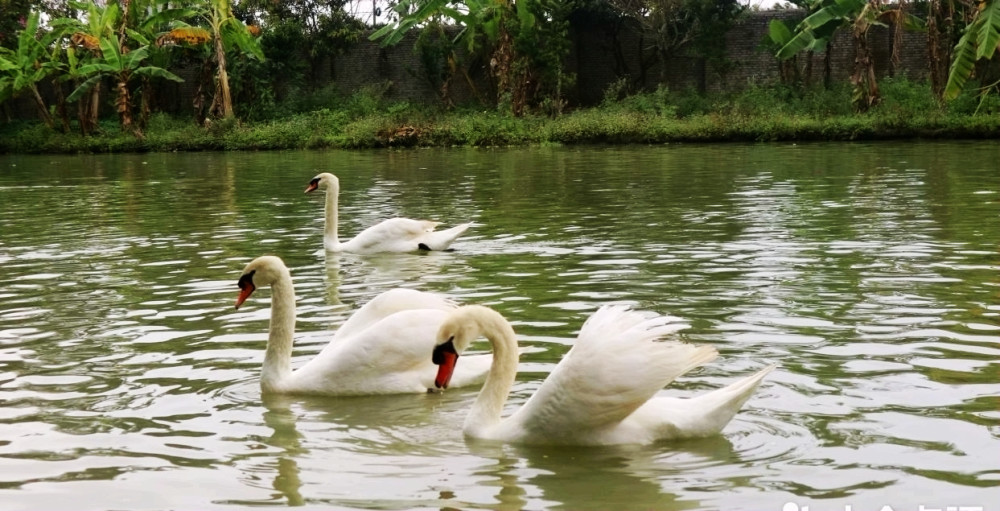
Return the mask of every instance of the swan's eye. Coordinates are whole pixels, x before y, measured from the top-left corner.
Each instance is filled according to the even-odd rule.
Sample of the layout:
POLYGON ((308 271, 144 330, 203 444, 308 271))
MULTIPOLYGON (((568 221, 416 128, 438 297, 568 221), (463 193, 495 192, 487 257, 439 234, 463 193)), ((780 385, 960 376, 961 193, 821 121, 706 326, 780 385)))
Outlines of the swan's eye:
POLYGON ((319 180, 319 178, 313 178, 310 182, 309 184, 312 186, 318 186, 319 180))
POLYGON ((246 286, 250 286, 251 288, 255 287, 252 280, 256 270, 253 270, 241 276, 237 284, 239 289, 243 290, 246 286))
POLYGON ((458 356, 453 343, 454 336, 451 336, 448 341, 435 347, 432 353, 432 361, 436 366, 445 363, 446 359, 445 354, 450 354, 458 356))

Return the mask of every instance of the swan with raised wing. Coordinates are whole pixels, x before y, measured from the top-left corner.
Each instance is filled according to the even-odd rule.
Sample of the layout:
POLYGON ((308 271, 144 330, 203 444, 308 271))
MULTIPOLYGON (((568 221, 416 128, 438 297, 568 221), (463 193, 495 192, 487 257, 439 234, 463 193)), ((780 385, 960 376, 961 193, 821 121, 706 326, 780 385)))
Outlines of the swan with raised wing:
MULTIPOLYGON (((293 372, 291 358, 296 317, 294 288, 289 270, 279 257, 263 256, 255 259, 246 266, 238 282, 239 292, 236 304, 237 310, 257 288, 270 286, 272 293, 269 335, 262 368, 260 384, 263 393, 331 395, 355 395, 409 393, 425 393, 432 387, 437 369, 429 359, 442 322, 456 305, 440 295, 409 289, 394 289, 380 294, 355 312, 338 330, 331 341, 316 356, 293 372)), ((467 370, 455 376, 459 386, 482 382, 491 362, 489 354, 469 357, 476 359, 467 370)))
POLYGON ((402 218, 387 219, 358 233, 354 238, 341 243, 338 233, 338 211, 339 179, 331 173, 321 173, 312 178, 304 192, 309 193, 322 187, 326 187, 324 246, 325 250, 331 252, 346 252, 360 254, 370 254, 384 252, 412 252, 420 250, 447 250, 454 241, 470 227, 470 223, 459 224, 452 228, 440 231, 435 230, 440 222, 402 218))
POLYGON ((432 356, 439 369, 435 384, 439 389, 448 387, 460 354, 474 339, 483 335, 493 346, 493 362, 482 389, 473 404, 464 424, 463 431, 469 437, 517 443, 579 445, 643 444, 661 440, 704 437, 719 433, 748 399, 762 380, 775 366, 770 366, 749 377, 723 388, 692 398, 679 398, 653 395, 678 376, 715 358, 718 354, 712 346, 697 346, 661 338, 685 327, 664 316, 650 317, 621 305, 604 305, 585 322, 574 345, 532 396, 510 416, 501 419, 501 413, 515 378, 518 361, 517 341, 511 325, 497 312, 484 306, 468 305, 451 310, 440 329, 432 356))

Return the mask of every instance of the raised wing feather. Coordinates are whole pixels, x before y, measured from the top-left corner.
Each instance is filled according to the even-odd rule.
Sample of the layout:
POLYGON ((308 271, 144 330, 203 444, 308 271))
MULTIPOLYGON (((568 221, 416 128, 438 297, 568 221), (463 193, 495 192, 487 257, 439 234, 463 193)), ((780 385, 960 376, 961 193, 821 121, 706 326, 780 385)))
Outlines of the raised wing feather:
POLYGON ((392 252, 401 251, 416 251, 419 238, 434 230, 438 223, 424 220, 416 220, 405 218, 393 218, 381 222, 362 231, 351 240, 344 244, 352 244, 352 251, 369 252, 388 251, 392 252))
POLYGON ((695 346, 675 341, 660 340, 665 336, 687 327, 666 316, 649 317, 620 305, 609 305, 601 308, 586 321, 575 344, 538 390, 507 422, 513 427, 522 429, 525 437, 542 439, 567 439, 575 434, 584 435, 599 429, 617 424, 677 377, 717 356, 716 350, 709 346, 695 346))
POLYGON ((333 338, 333 342, 348 337, 397 312, 414 309, 432 309, 446 311, 453 309, 457 305, 451 300, 441 295, 411 289, 397 288, 382 293, 367 303, 358 310, 338 329, 333 338))

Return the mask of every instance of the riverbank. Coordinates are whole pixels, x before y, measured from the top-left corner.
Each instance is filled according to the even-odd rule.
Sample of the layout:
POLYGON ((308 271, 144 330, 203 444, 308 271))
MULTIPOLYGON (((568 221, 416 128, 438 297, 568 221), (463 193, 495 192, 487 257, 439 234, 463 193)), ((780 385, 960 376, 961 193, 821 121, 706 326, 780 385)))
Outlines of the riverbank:
POLYGON ((706 97, 663 90, 606 101, 598 107, 568 111, 557 115, 532 115, 518 118, 491 110, 458 109, 446 110, 405 103, 384 103, 367 91, 323 107, 291 113, 279 119, 250 121, 217 121, 205 127, 163 114, 153 115, 142 138, 120 132, 114 119, 103 122, 101 133, 87 137, 46 128, 40 123, 25 121, 0 125, 0 153, 103 153, 229 150, 350 149, 391 147, 504 146, 558 144, 656 144, 686 142, 852 141, 923 138, 928 139, 971 139, 1000 138, 1000 102, 981 104, 969 97, 943 106, 936 103, 925 85, 890 80, 882 86, 884 99, 880 106, 862 115, 851 111, 848 90, 825 90, 795 94, 783 87, 752 88, 737 94, 706 97))

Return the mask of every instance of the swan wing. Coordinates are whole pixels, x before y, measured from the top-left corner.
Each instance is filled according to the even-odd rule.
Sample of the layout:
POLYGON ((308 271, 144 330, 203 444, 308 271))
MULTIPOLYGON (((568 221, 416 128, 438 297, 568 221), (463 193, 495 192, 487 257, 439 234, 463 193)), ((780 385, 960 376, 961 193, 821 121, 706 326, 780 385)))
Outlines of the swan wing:
POLYGON ((471 223, 465 223, 440 231, 429 231, 420 236, 418 241, 422 248, 433 250, 447 250, 452 243, 472 225, 471 223))
POLYGON ((510 419, 510 424, 520 430, 517 434, 523 437, 552 441, 568 441, 617 424, 646 402, 657 392, 677 377, 717 356, 716 350, 709 346, 698 346, 661 339, 687 326, 667 316, 650 317, 620 305, 608 305, 599 309, 585 322, 574 345, 530 399, 510 419))
POLYGON ((433 231, 439 222, 402 218, 392 218, 381 222, 364 230, 352 239, 344 243, 345 250, 357 253, 392 252, 409 252, 419 250, 420 237, 433 231))
POLYGON ((333 337, 334 341, 351 336, 400 311, 415 309, 429 309, 447 311, 454 309, 457 305, 451 300, 438 294, 403 288, 398 288, 383 292, 368 302, 358 310, 342 324, 333 337))
POLYGON ((422 391, 428 389, 427 382, 432 381, 436 370, 429 355, 434 348, 437 332, 447 313, 438 309, 409 309, 393 313, 374 322, 350 335, 331 343, 305 365, 293 373, 295 387, 305 392, 344 395, 378 394, 422 391))

